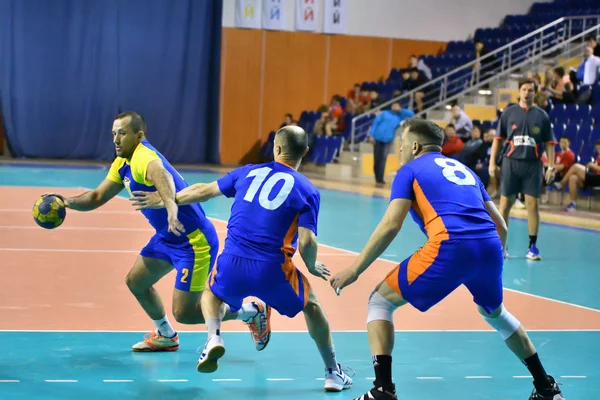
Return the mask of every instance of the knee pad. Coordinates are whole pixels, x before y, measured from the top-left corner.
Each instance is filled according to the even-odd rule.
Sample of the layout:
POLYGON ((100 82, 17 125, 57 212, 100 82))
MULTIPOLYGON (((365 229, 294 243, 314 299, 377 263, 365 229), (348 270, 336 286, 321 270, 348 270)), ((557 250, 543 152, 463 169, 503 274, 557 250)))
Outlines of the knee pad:
POLYGON ((503 339, 506 340, 516 332, 520 325, 520 322, 502 306, 502 311, 497 317, 493 318, 487 316, 483 316, 484 320, 492 327, 497 330, 503 339))
POLYGON ((397 307, 378 293, 374 292, 369 298, 368 307, 367 323, 377 320, 383 320, 388 321, 393 323, 393 314, 397 307))

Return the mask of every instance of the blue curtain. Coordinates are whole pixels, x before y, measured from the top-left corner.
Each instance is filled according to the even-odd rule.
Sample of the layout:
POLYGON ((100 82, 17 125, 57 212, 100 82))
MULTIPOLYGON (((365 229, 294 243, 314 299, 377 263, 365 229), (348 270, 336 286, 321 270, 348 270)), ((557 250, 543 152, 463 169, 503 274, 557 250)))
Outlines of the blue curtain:
POLYGON ((113 117, 121 111, 137 111, 145 117, 148 127, 147 137, 170 161, 177 163, 219 163, 219 133, 218 119, 222 0, 200 1, 188 0, 0 0, 0 104, 5 132, 12 153, 18 157, 58 158, 111 160, 114 155, 111 132, 113 117))

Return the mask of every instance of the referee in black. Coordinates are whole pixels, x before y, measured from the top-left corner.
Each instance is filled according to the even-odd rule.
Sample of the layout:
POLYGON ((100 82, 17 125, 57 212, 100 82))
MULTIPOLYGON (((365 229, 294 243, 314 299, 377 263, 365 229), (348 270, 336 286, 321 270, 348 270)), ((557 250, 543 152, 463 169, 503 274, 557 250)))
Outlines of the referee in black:
POLYGON ((546 181, 549 185, 554 178, 555 171, 554 162, 556 141, 548 115, 545 111, 534 105, 535 87, 534 81, 528 79, 519 82, 520 103, 509 106, 505 109, 500 118, 495 139, 491 149, 489 172, 491 177, 495 176, 497 166, 501 163, 500 190, 501 197, 499 209, 508 226, 510 211, 515 201, 516 195, 520 193, 524 194, 528 217, 529 245, 526 257, 531 260, 541 260, 540 253, 536 245, 540 220, 539 211, 539 200, 542 188, 543 172, 541 157, 544 151, 544 144, 549 166, 546 173, 546 181))

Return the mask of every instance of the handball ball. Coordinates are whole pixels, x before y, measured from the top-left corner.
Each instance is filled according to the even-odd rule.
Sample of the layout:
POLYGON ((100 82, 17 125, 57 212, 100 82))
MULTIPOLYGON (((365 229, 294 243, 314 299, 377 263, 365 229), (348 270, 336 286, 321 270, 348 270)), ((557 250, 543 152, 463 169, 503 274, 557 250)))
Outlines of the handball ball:
POLYGON ((44 196, 39 198, 34 205, 32 213, 35 221, 40 227, 47 229, 53 229, 59 227, 63 222, 66 216, 66 211, 64 203, 59 197, 53 196, 44 196))

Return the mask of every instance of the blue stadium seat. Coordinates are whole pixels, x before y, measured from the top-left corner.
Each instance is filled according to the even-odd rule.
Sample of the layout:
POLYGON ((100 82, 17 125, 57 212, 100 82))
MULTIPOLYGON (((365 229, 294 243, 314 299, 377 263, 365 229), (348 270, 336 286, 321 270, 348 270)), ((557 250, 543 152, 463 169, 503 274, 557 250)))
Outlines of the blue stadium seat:
POLYGON ((309 161, 318 164, 323 164, 325 161, 327 149, 327 144, 326 137, 322 136, 315 136, 313 144, 313 150, 309 159, 309 161))
POLYGON ((564 116, 569 122, 573 122, 578 123, 577 121, 577 117, 578 107, 576 104, 569 104, 565 106, 564 112, 564 116))
POLYGON ((579 123, 586 122, 592 122, 590 117, 591 111, 591 106, 587 104, 583 104, 579 105, 577 110, 576 117, 579 122, 579 123))
POLYGON ((590 122, 585 122, 579 125, 579 129, 577 135, 577 137, 587 142, 589 142, 592 130, 592 126, 590 122))
POLYGON ((562 123, 558 123, 560 124, 554 124, 553 127, 554 133, 557 140, 563 135, 566 128, 566 125, 562 123))
POLYGON ((594 122, 595 126, 596 125, 600 122, 600 104, 595 104, 592 108, 590 115, 590 116, 594 122))
POLYGON ((331 136, 326 138, 326 153, 324 163, 331 163, 339 154, 341 150, 343 139, 341 136, 331 136))
MULTIPOLYGON (((568 124, 565 129, 563 135, 568 137, 571 141, 571 143, 575 143, 578 138, 577 135, 578 129, 579 131, 579 127, 577 124, 573 123, 574 124, 568 124)), ((576 154, 578 152, 574 150, 576 154)))
POLYGON ((598 123, 596 123, 591 133, 590 139, 590 143, 594 144, 597 140, 600 140, 600 124, 598 123))

